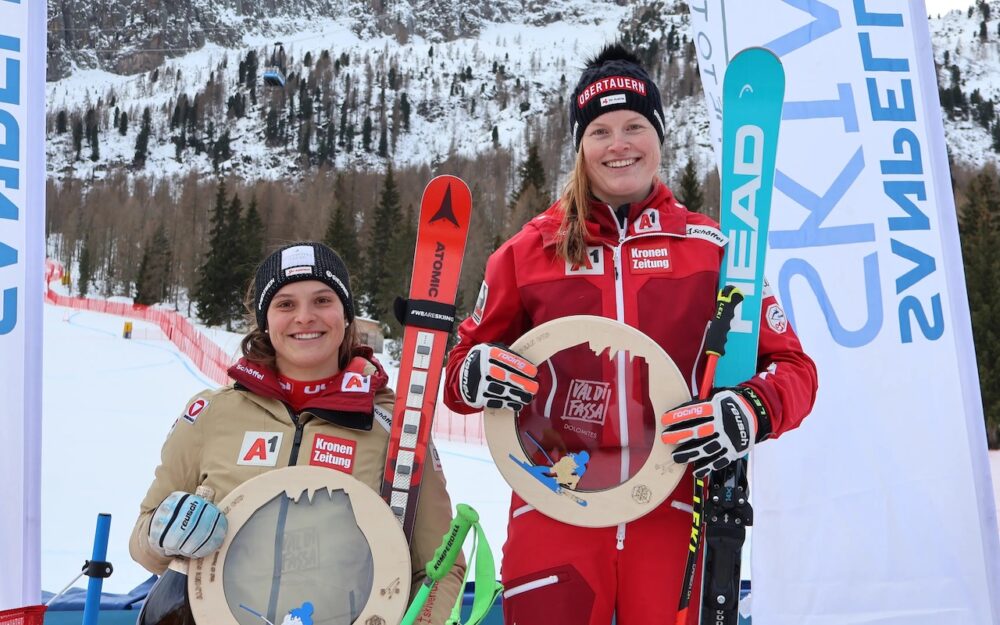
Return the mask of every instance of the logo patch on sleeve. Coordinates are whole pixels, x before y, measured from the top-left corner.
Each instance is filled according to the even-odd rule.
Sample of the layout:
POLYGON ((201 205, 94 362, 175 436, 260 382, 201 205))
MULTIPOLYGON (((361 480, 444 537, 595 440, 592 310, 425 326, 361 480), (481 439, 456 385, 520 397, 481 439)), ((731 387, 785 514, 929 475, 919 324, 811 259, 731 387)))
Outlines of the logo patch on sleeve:
POLYGON ((669 244, 663 237, 658 237, 654 243, 638 244, 633 246, 628 249, 626 260, 630 273, 634 275, 641 274, 667 273, 672 271, 669 244))
POLYGON ((787 319, 782 309, 779 304, 773 303, 767 308, 766 315, 766 319, 769 327, 775 332, 779 334, 784 333, 787 328, 787 319))
POLYGON ((237 465, 252 466, 276 466, 283 436, 282 432, 255 432, 247 431, 245 435, 237 461, 237 465))
POLYGON ((208 406, 209 402, 203 398, 197 398, 188 405, 183 414, 182 418, 189 423, 194 424, 199 414, 208 406))
POLYGON ((356 441, 334 437, 322 434, 315 434, 309 464, 313 466, 318 466, 335 469, 349 474, 353 474, 356 441))
POLYGON ((643 211, 633 223, 633 231, 638 234, 652 232, 658 232, 662 231, 659 212, 654 208, 648 208, 643 211))
POLYGON ((352 392, 367 393, 370 389, 370 377, 353 372, 345 372, 342 382, 341 392, 352 392))
POLYGON ((477 325, 481 323, 482 318, 485 308, 488 296, 488 286, 484 279, 481 286, 474 309, 471 316, 475 324, 477 325))

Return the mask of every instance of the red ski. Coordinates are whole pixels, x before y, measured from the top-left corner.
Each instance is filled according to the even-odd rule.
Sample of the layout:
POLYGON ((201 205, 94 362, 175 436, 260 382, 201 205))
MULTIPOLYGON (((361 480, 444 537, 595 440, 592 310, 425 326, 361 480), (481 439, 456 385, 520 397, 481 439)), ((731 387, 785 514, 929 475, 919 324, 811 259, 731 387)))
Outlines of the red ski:
POLYGON ((390 439, 381 494, 401 523, 408 540, 412 535, 419 492, 448 341, 455 319, 455 301, 468 232, 471 209, 471 195, 467 185, 457 177, 445 175, 431 179, 422 196, 416 246, 409 295, 404 310, 399 312, 405 327, 390 439))

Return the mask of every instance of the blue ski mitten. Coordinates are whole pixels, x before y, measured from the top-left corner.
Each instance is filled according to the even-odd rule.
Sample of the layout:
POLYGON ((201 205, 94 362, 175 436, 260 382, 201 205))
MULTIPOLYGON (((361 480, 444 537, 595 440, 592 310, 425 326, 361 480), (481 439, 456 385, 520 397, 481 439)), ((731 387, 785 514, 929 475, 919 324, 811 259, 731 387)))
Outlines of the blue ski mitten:
POLYGON ((217 550, 222 544, 228 529, 228 522, 223 512, 211 502, 198 495, 188 493, 181 491, 175 491, 162 501, 154 512, 150 524, 148 540, 151 546, 165 556, 180 556, 190 558, 202 558, 217 550))

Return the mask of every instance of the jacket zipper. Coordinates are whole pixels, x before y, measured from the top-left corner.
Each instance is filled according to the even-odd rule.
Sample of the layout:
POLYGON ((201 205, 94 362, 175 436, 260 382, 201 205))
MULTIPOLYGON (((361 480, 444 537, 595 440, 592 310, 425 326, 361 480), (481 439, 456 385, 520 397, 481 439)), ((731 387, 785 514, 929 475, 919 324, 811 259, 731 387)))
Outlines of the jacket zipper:
MULTIPOLYGON (((621 456, 620 480, 622 484, 628 479, 630 470, 630 461, 628 423, 625 388, 625 352, 619 352, 616 356, 616 362, 618 377, 618 403, 621 456)), ((613 249, 613 260, 615 275, 616 320, 625 324, 624 297, 622 261, 622 247, 627 237, 627 226, 623 228, 611 206, 606 204, 619 233, 618 243, 613 249)), ((616 546, 617 550, 623 550, 626 527, 626 523, 621 523, 617 525, 616 540, 616 546)))
POLYGON ((289 406, 285 405, 286 408, 292 421, 295 426, 295 431, 293 441, 293 445, 290 454, 288 466, 297 466, 297 458, 303 436, 303 425, 299 420, 298 416, 289 406))

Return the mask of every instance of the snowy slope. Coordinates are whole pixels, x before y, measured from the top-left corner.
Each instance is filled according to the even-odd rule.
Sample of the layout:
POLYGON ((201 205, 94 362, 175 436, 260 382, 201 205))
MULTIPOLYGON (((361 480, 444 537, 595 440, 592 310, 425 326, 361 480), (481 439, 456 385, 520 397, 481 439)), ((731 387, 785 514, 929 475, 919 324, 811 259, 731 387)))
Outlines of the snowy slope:
MULTIPOLYGON (((138 510, 159 461, 159 451, 169 429, 190 397, 212 384, 171 343, 161 340, 122 340, 123 318, 45 305, 44 310, 44 366, 42 500, 42 588, 55 593, 76 576, 85 560, 90 558, 97 515, 104 512, 112 515, 108 560, 114 565, 114 574, 103 584, 106 592, 125 593, 149 577, 149 573, 133 562, 128 553, 128 541, 138 510)), ((510 491, 495 468, 486 448, 458 443, 439 442, 440 454, 453 503, 466 502, 479 512, 498 563, 505 534, 510 491)), ((136 321, 134 335, 157 335, 154 327, 136 321)), ((76 585, 86 587, 86 578, 76 585)))

